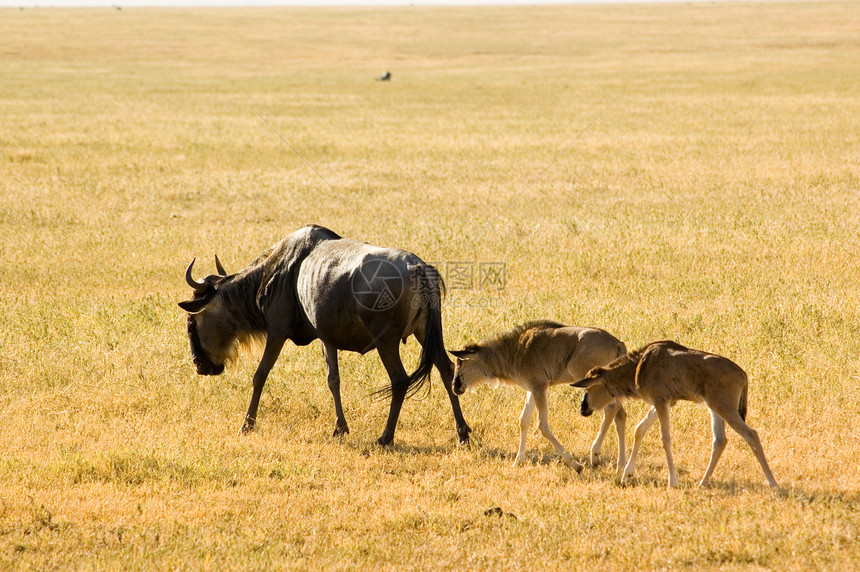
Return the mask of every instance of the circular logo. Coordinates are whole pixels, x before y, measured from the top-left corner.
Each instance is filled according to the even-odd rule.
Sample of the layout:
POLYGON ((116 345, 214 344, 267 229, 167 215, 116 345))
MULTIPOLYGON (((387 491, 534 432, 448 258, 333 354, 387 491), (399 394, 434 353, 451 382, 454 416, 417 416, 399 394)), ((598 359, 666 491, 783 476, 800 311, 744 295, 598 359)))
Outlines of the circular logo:
POLYGON ((353 276, 351 284, 353 295, 358 304, 364 308, 373 311, 385 311, 395 306, 402 296, 405 284, 405 279, 395 264, 385 259, 371 259, 362 263, 353 276))

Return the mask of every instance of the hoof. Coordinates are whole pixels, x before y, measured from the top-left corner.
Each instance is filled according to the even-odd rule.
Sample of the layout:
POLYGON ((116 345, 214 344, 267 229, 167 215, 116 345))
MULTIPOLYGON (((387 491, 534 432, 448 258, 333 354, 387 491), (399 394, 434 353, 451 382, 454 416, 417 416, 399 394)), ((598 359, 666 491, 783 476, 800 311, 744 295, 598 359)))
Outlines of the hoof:
POLYGON ((469 444, 470 438, 470 434, 472 430, 469 426, 464 424, 464 425, 458 428, 457 430, 459 442, 462 444, 469 444))
POLYGON ((333 437, 335 438, 343 436, 349 434, 349 430, 348 426, 344 425, 342 426, 338 425, 334 430, 332 436, 333 437))
POLYGON ((583 466, 570 456, 563 457, 564 463, 569 467, 574 469, 578 473, 582 473, 583 466))
POLYGON ((391 446, 392 442, 393 442, 393 438, 380 437, 375 443, 378 446, 386 448, 391 446))

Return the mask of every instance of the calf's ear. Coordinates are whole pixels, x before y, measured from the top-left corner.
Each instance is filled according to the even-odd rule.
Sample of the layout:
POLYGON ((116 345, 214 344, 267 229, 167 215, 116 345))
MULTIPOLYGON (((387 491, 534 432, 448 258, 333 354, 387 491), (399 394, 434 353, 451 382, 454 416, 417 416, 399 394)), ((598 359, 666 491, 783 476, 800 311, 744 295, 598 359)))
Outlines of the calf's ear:
POLYGON ((467 348, 462 350, 448 350, 451 354, 458 358, 465 360, 472 358, 476 355, 477 351, 472 349, 467 348))
POLYGON ((586 378, 570 384, 571 386, 579 388, 587 389, 601 383, 601 380, 598 378, 586 378))
POLYGON ((581 388, 588 388, 602 382, 601 376, 607 371, 604 367, 598 366, 589 370, 584 379, 570 384, 571 386, 581 388))

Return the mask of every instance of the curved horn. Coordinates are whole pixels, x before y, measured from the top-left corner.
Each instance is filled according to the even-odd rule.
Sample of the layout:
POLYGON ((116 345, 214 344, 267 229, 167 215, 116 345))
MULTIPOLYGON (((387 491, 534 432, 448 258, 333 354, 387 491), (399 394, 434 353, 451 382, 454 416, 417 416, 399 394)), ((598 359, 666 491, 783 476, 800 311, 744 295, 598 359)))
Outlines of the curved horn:
POLYGON ((186 283, 196 291, 194 292, 199 292, 205 290, 205 283, 196 281, 192 276, 192 268, 196 260, 196 258, 191 261, 191 262, 187 268, 185 275, 186 283))
POLYGON ((224 277, 228 276, 228 274, 221 263, 216 253, 215 255, 215 259, 216 269, 220 276, 224 277))

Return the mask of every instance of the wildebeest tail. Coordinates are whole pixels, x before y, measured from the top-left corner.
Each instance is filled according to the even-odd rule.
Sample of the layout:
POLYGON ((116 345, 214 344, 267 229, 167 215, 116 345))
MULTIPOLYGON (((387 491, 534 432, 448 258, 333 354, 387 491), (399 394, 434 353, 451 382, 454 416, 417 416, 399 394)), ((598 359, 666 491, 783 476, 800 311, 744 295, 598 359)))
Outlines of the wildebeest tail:
MULTIPOLYGON (((405 394, 407 398, 416 394, 429 382, 434 365, 448 358, 444 343, 441 316, 441 302, 445 289, 444 283, 436 269, 429 265, 421 265, 413 271, 419 273, 421 288, 419 301, 421 309, 425 316, 424 341, 416 370, 403 381, 401 387, 405 386, 405 394)), ((391 385, 374 391, 374 396, 382 398, 390 396, 393 390, 391 385)))
POLYGON ((741 394, 738 408, 738 412, 742 420, 746 421, 747 410, 748 392, 748 385, 745 385, 742 390, 741 394))

